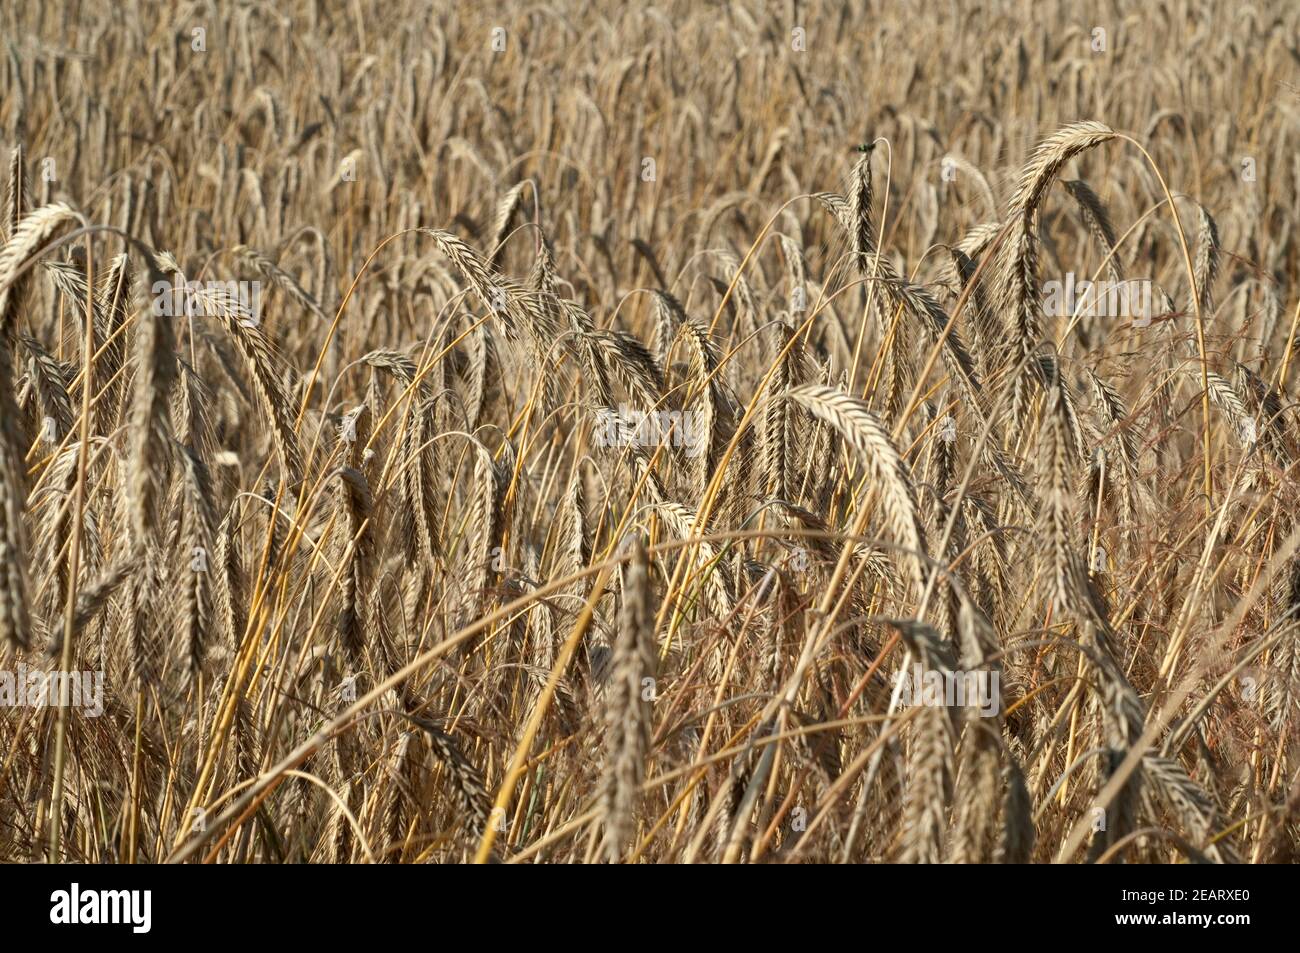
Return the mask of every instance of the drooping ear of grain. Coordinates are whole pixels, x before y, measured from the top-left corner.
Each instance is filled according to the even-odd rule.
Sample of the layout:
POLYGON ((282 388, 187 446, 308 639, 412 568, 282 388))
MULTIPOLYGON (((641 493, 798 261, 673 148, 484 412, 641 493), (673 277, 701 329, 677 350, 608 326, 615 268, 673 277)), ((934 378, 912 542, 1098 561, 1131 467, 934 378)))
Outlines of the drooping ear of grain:
POLYGON ((1120 262, 1117 256, 1117 242, 1116 233, 1109 214, 1103 202, 1093 189, 1083 180, 1064 180, 1062 184, 1075 201, 1085 226, 1099 244, 1102 254, 1106 256, 1106 271, 1111 281, 1117 283, 1121 281, 1120 262))
POLYGON ((779 357, 769 384, 771 394, 763 420, 762 455, 759 470, 763 492, 770 498, 791 501, 796 494, 798 474, 796 468, 800 455, 799 431, 796 405, 785 393, 806 382, 807 372, 802 345, 794 336, 793 329, 778 324, 776 338, 779 357))
POLYGON ((372 529, 370 522, 373 506, 371 491, 363 474, 350 467, 339 468, 335 475, 336 553, 342 568, 339 584, 340 602, 337 625, 341 647, 352 672, 360 671, 365 664, 368 627, 366 612, 368 607, 367 588, 371 579, 373 555, 372 529))
POLYGON ((207 467, 191 448, 183 447, 178 452, 181 464, 182 498, 181 535, 184 545, 177 562, 180 567, 176 630, 179 636, 179 647, 182 653, 181 666, 190 676, 197 674, 202 666, 213 622, 213 577, 215 573, 213 539, 215 521, 212 512, 212 486, 207 467))
POLYGON ((914 580, 919 590, 924 584, 926 549, 925 534, 919 515, 909 475, 885 428, 861 400, 827 387, 810 384, 789 392, 788 397, 807 409, 814 416, 831 424, 855 451, 874 477, 873 485, 879 492, 887 521, 898 542, 907 549, 906 561, 912 566, 914 580))
POLYGON ((635 816, 650 747, 653 688, 656 665, 654 630, 655 607, 652 598, 648 556, 643 542, 638 535, 629 541, 631 557, 623 577, 621 610, 612 649, 609 678, 605 691, 605 742, 602 803, 604 827, 604 857, 611 863, 621 859, 635 831, 635 816))
POLYGON ((1003 369, 1013 371, 1006 381, 1015 390, 1011 418, 1019 426, 1028 411, 1029 392, 1026 385, 1038 374, 1029 357, 1044 336, 1040 318, 1037 224, 1040 206, 1052 182, 1067 162, 1082 152, 1114 138, 1114 131, 1100 122, 1083 121, 1064 127, 1041 142, 1022 171, 1006 217, 1011 230, 998 252, 993 279, 992 304, 999 313, 1010 316, 1000 363, 1003 369))
POLYGON ((258 395, 267 420, 288 482, 292 483, 301 478, 303 463, 294 426, 294 414, 297 403, 284 387, 270 343, 262 330, 261 316, 252 314, 237 300, 222 292, 206 289, 194 294, 204 314, 219 317, 244 359, 249 379, 258 395))
POLYGON ((1198 230, 1194 268, 1195 287, 1193 294, 1197 297, 1200 310, 1204 319, 1209 320, 1213 313, 1213 299, 1214 285, 1219 271, 1220 247, 1217 224, 1212 216, 1204 206, 1198 204, 1198 230))
MULTIPOLYGON (((955 775, 954 758, 955 739, 952 712, 944 705, 916 705, 907 757, 904 784, 900 861, 906 863, 938 863, 943 859, 946 819, 955 775)), ((925 673, 951 674, 955 666, 950 650, 940 633, 922 623, 903 621, 896 628, 913 657, 925 673)))
MULTIPOLYGON (((147 307, 139 314, 135 328, 134 355, 135 372, 132 383, 131 406, 129 421, 129 478, 126 485, 129 519, 133 547, 146 547, 158 532, 158 515, 164 493, 172 449, 172 433, 169 409, 170 392, 177 376, 173 318, 147 307)), ((171 286, 170 280, 165 278, 154 262, 150 261, 150 288, 171 286)))
POLYGON ((11 647, 26 648, 30 638, 30 622, 26 557, 28 551, 27 534, 24 523, 25 470, 17 434, 12 432, 19 413, 12 400, 9 344, 0 339, 0 412, 6 421, 0 427, 3 432, 0 449, 0 640, 11 647))
POLYGON ((23 216, 23 160, 21 150, 15 150, 12 158, 7 215, 11 216, 9 236, 0 251, 0 642, 21 649, 30 643, 31 627, 28 588, 28 535, 24 520, 27 483, 21 417, 14 400, 14 350, 18 319, 18 306, 27 283, 27 274, 18 275, 28 259, 54 231, 76 215, 68 206, 60 204, 43 207, 23 216))

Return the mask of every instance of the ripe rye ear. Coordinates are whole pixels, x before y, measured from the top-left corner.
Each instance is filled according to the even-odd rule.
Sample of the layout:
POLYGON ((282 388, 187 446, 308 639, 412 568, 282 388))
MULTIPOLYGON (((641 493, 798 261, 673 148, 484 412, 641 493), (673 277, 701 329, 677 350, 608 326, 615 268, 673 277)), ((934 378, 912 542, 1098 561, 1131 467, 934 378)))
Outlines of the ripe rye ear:
POLYGON ((657 664, 654 633, 655 606, 652 598, 648 555, 643 541, 637 536, 628 541, 632 557, 623 573, 622 604, 612 650, 609 679, 605 689, 605 747, 601 805, 604 824, 604 857, 611 863, 620 860, 635 831, 635 815, 650 747, 652 709, 645 682, 653 679, 657 664))

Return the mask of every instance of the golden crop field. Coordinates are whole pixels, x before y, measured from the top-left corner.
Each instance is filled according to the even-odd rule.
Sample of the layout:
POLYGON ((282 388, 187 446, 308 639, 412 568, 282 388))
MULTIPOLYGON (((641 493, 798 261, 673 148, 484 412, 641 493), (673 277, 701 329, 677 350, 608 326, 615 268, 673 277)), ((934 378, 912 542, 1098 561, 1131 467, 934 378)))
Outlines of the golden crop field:
POLYGON ((1300 856, 1300 433, 1294 394, 1300 386, 1300 6, 1289 2, 735 2, 453 4, 444 0, 114 3, 49 0, 0 6, 0 783, 0 861, 287 863, 1281 863, 1300 856))

